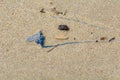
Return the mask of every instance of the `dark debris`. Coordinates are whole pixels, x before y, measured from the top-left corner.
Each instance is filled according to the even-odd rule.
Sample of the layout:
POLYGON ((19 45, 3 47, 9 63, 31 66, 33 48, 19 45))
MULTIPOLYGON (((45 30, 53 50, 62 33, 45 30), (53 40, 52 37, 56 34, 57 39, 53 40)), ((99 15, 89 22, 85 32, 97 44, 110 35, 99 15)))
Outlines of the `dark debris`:
POLYGON ((41 13, 45 13, 44 9, 43 7, 40 11, 41 13))
POLYGON ((109 42, 113 41, 114 39, 115 41, 115 37, 114 37, 110 39, 109 42))

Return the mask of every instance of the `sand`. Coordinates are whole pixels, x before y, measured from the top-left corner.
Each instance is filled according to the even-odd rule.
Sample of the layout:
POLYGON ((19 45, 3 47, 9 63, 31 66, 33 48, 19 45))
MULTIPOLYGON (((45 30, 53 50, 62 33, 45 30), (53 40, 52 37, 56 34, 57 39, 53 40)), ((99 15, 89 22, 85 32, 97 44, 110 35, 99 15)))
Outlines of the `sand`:
POLYGON ((120 80, 120 43, 119 45, 120 39, 119 40, 120 35, 120 0, 0 0, 0 80, 120 80), (98 40, 98 42, 75 44, 71 44, 57 47, 48 53, 47 51, 52 48, 42 48, 34 42, 27 42, 26 39, 30 36, 39 32, 41 29, 46 37, 45 45, 49 45, 66 42, 74 42, 90 40, 98 40), (66 40, 57 40, 53 37, 59 33, 68 35, 70 39, 66 40), (66 32, 60 31, 57 29, 59 24, 64 24, 69 25, 70 31, 66 32), (57 15, 50 10, 55 7, 58 11, 63 12, 67 11, 66 15, 61 14, 57 15), (108 42, 109 39, 114 37, 116 38, 112 42, 108 42), (40 10, 44 7, 45 13, 41 13, 40 10), (102 41, 99 39, 102 37, 106 37, 106 39, 102 41))

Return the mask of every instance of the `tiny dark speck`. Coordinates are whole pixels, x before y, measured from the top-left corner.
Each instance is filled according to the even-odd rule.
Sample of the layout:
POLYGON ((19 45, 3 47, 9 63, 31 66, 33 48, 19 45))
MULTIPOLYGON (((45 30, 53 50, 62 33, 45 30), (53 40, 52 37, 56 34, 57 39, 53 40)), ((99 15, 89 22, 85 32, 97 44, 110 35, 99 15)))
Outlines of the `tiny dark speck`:
POLYGON ((41 13, 45 13, 44 9, 43 7, 40 11, 41 13))
POLYGON ((95 41, 98 42, 98 40, 95 41))
POLYGON ((51 5, 53 5, 53 2, 50 2, 51 5))
POLYGON ((90 33, 93 34, 93 32, 90 33))
POLYGON ((73 39, 76 40, 76 38, 73 39))

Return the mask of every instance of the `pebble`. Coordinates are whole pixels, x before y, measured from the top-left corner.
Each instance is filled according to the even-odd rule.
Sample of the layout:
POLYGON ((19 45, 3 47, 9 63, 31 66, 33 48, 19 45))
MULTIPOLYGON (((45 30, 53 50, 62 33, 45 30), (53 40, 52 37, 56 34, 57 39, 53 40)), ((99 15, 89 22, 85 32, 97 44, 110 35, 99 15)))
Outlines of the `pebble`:
POLYGON ((61 35, 56 35, 55 38, 59 40, 65 40, 69 39, 69 37, 65 35, 63 35, 59 34, 61 35))
POLYGON ((66 25, 59 25, 58 29, 61 30, 63 30, 68 31, 69 29, 70 28, 66 25))

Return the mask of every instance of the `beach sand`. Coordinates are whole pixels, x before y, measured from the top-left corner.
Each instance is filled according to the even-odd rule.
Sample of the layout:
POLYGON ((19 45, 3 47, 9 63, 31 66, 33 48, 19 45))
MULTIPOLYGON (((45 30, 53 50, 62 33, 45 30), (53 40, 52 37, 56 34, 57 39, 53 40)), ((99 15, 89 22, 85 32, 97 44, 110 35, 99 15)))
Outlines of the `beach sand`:
POLYGON ((120 0, 0 0, 0 80, 120 80, 120 23, 120 0), (48 53, 51 48, 42 48, 34 42, 28 42, 27 39, 30 36, 39 32, 41 29, 46 38, 45 45, 50 45, 67 42, 74 42, 85 41, 98 40, 98 42, 89 42, 91 43, 86 42, 78 44, 70 44, 57 47, 48 53), (66 34, 70 38, 67 40, 56 40, 54 36, 58 34, 66 34), (70 31, 59 31, 57 26, 61 24, 69 25, 70 31), (55 14, 57 13, 51 9, 56 8, 56 10, 67 14, 64 15, 62 14, 55 14), (113 38, 114 36, 116 40, 109 42, 109 39, 113 38), (45 13, 41 13, 40 10, 44 8, 45 13), (101 37, 106 37, 106 40, 100 40, 101 37))

